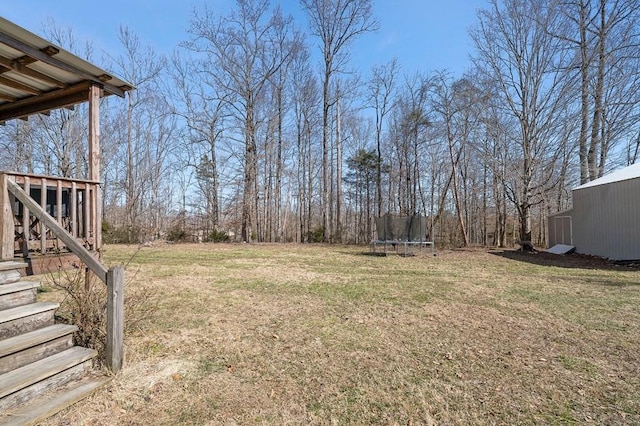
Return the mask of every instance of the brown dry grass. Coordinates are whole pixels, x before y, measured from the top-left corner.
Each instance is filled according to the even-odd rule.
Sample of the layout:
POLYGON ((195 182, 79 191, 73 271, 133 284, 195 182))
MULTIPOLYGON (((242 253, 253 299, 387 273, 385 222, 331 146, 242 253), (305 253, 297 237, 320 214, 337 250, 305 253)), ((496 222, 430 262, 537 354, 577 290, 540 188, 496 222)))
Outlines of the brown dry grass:
MULTIPOLYGON (((47 424, 137 425, 160 424, 539 424, 640 424, 640 288, 637 270, 573 256, 566 258, 475 250, 442 252, 438 257, 371 257, 363 247, 278 245, 169 245, 142 249, 127 267, 127 285, 131 288, 150 286, 157 309, 135 332, 127 335, 125 367, 112 383, 91 397, 49 420, 47 424)), ((136 248, 109 246, 107 256, 113 262, 127 261, 136 248)))

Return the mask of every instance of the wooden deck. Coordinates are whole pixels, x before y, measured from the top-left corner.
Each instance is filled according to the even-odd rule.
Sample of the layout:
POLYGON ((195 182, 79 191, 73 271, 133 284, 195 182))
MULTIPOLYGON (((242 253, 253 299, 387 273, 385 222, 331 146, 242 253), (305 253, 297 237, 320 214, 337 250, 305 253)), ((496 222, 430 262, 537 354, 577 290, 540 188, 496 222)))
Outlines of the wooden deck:
POLYGON ((70 251, 69 247, 59 238, 22 203, 16 200, 7 189, 8 181, 14 182, 19 186, 66 231, 83 247, 99 256, 102 247, 101 228, 100 195, 99 182, 84 180, 5 172, 0 175, 0 209, 3 219, 0 229, 0 260, 11 260, 16 258, 31 259, 30 265, 54 265, 56 256, 60 258, 58 264, 73 266, 75 260, 68 255, 70 251))

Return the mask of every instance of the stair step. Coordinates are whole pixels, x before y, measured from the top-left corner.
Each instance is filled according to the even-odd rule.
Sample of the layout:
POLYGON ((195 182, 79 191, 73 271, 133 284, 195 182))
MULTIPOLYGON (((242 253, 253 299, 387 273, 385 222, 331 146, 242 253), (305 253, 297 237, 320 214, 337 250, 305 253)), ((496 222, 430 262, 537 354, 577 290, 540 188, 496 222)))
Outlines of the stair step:
POLYGON ((59 303, 45 302, 39 302, 3 310, 0 311, 0 339, 5 339, 23 333, 29 332, 46 326, 53 325, 54 321, 54 311, 59 307, 59 303))
POLYGON ((12 307, 33 303, 36 301, 36 296, 37 290, 40 286, 40 282, 22 281, 0 285, 0 310, 8 309, 12 307))
POLYGON ((18 261, 7 261, 3 262, 0 262, 0 271, 10 270, 15 269, 22 269, 27 267, 28 265, 27 263, 18 261))
POLYGON ((4 270, 0 271, 0 285, 16 282, 20 280, 21 279, 21 275, 19 271, 14 269, 9 269, 11 270, 4 270))
POLYGON ((26 290, 39 288, 41 285, 41 283, 36 281, 21 281, 17 282, 8 284, 0 285, 0 296, 11 293, 26 290))
POLYGON ((76 346, 46 358, 0 375, 0 412, 4 412, 25 402, 51 389, 65 384, 86 374, 87 370, 91 368, 91 361, 98 353, 94 350, 76 346))
POLYGON ((19 335, 0 341, 0 374, 10 371, 60 352, 73 346, 73 333, 79 329, 76 325, 56 324, 55 325, 39 329, 34 331, 19 335))
POLYGON ((73 404, 89 396, 98 389, 107 384, 112 379, 106 376, 88 376, 80 381, 71 383, 67 386, 58 390, 54 393, 50 394, 45 397, 34 400, 16 410, 7 412, 0 414, 0 425, 5 426, 15 426, 34 425, 59 412, 73 404))

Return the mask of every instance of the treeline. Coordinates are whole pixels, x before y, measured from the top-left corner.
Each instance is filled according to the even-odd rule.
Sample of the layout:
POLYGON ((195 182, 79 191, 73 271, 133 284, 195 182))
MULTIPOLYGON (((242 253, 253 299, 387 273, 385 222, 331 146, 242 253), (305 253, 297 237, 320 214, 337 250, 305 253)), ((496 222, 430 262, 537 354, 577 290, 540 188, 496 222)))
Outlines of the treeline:
MULTIPOLYGON (((379 28, 370 0, 299 0, 307 20, 298 23, 273 0, 237 0, 231 12, 222 15, 205 8, 193 12, 187 37, 169 57, 140 42, 133 29, 122 27, 118 33, 121 49, 105 59, 50 21, 45 38, 106 67, 138 88, 125 99, 104 99, 101 142, 105 238, 113 241, 137 242, 161 238, 207 241, 324 242, 365 243, 375 236, 374 217, 387 214, 428 216, 428 236, 443 245, 508 245, 519 239, 545 245, 546 216, 570 207, 570 188, 599 177, 614 167, 636 162, 640 145, 639 109, 640 103, 640 0, 490 0, 469 32, 475 45, 472 68, 461 76, 442 71, 407 74, 395 58, 365 71, 349 61, 353 41, 367 37, 379 28)), ((0 160, 3 169, 68 177, 86 177, 87 145, 86 106, 5 124, 0 130, 3 148, 0 160)))

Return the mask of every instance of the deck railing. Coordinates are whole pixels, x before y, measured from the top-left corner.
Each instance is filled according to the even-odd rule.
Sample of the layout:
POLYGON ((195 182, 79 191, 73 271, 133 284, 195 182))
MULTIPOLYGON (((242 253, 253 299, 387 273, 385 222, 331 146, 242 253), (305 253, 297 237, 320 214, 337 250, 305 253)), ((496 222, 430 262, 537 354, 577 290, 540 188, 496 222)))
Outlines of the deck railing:
MULTIPOLYGON (((99 188, 99 182, 85 180, 3 172, 1 186, 6 186, 4 182, 9 179, 19 186, 64 229, 75 238, 87 249, 92 252, 100 253, 102 244, 100 226, 101 208, 99 188)), ((29 208, 22 203, 13 202, 10 195, 5 190, 2 203, 4 218, 0 232, 2 243, 0 257, 4 260, 14 259, 18 251, 19 256, 27 257, 28 253, 46 254, 63 252, 68 249, 40 220, 31 213, 29 208), (13 221, 7 220, 13 211, 13 221)))
POLYGON ((102 263, 99 257, 101 246, 101 219, 99 183, 81 180, 10 173, 0 173, 0 180, 1 254, 2 260, 14 259, 16 240, 22 239, 23 246, 29 251, 29 244, 34 234, 38 237, 41 253, 46 254, 49 241, 55 241, 57 251, 62 246, 74 254, 102 281, 107 285, 107 326, 106 359, 107 366, 116 373, 121 367, 123 362, 124 306, 124 271, 122 265, 107 269, 102 263))

